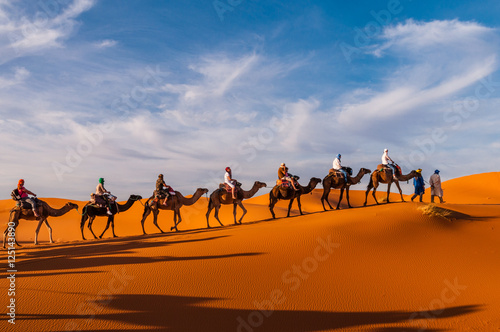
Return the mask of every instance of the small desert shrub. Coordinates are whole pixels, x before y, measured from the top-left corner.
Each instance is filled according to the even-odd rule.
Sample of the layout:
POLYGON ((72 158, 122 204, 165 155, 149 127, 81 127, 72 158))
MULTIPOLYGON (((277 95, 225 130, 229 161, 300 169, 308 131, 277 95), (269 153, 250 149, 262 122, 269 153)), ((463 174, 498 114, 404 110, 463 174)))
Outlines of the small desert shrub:
POLYGON ((427 215, 431 217, 439 217, 448 220, 452 219, 453 211, 439 207, 433 204, 428 204, 430 205, 426 205, 418 207, 418 211, 419 210, 425 215, 427 215))

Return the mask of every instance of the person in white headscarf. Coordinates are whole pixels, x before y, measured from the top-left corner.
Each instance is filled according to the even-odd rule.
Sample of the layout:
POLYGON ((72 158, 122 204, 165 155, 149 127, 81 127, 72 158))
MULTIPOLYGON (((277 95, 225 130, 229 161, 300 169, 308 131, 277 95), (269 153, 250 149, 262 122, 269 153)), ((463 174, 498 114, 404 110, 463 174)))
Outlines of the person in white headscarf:
POLYGON ((443 191, 441 187, 441 179, 439 174, 440 172, 439 170, 435 170, 434 174, 430 176, 429 183, 431 187, 431 203, 434 203, 434 197, 437 196, 439 197, 441 203, 443 203, 443 191))
POLYGON ((389 157, 388 153, 388 149, 384 149, 384 152, 381 159, 382 160, 382 164, 389 167, 392 170, 394 178, 396 178, 396 168, 394 165, 394 161, 389 157))

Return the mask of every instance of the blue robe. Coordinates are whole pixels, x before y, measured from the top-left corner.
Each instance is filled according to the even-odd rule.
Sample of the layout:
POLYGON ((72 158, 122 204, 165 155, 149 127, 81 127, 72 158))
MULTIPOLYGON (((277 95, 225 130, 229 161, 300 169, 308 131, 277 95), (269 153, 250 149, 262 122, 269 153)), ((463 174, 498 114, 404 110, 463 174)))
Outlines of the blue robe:
POLYGON ((413 184, 415 188, 415 194, 419 195, 425 193, 424 180, 422 176, 418 176, 413 179, 413 184))

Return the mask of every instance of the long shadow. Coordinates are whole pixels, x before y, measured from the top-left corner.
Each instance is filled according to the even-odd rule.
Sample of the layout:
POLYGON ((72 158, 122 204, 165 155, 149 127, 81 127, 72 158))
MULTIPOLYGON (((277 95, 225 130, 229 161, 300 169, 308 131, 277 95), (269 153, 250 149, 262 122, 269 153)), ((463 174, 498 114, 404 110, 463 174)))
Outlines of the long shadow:
POLYGON ((253 331, 276 332, 280 331, 297 332, 328 330, 379 324, 390 324, 410 322, 410 317, 416 315, 422 319, 430 316, 439 319, 462 316, 481 310, 478 305, 458 306, 446 308, 437 316, 430 311, 415 312, 399 311, 361 312, 336 312, 293 310, 273 310, 268 304, 264 311, 244 309, 232 309, 207 307, 206 303, 217 299, 211 298, 158 295, 122 294, 109 299, 104 303, 97 301, 88 305, 95 309, 95 304, 111 309, 112 313, 98 313, 104 310, 91 310, 95 315, 94 319, 102 322, 90 321, 92 326, 87 326, 89 316, 69 315, 19 315, 18 320, 53 320, 58 319, 71 320, 77 327, 82 329, 95 328, 102 324, 107 327, 112 326, 114 322, 127 325, 132 324, 138 326, 167 330, 172 332, 197 331, 232 331, 249 332, 253 331))
MULTIPOLYGON (((169 246, 179 244, 214 240, 230 236, 228 235, 216 236, 199 239, 187 239, 170 241, 166 240, 162 241, 144 241, 144 237, 138 237, 115 239, 98 240, 91 242, 79 242, 43 248, 32 248, 35 250, 30 250, 22 251, 23 255, 20 259, 19 265, 24 264, 28 264, 34 260, 30 260, 30 258, 38 260, 41 258, 45 260, 47 259, 71 256, 83 257, 88 256, 115 254, 129 254, 138 249, 144 249, 169 246)), ((156 237, 165 237, 169 235, 163 233, 161 236, 156 237)))
MULTIPOLYGON (((196 260, 203 260, 222 259, 238 257, 250 257, 265 254, 257 252, 250 252, 246 253, 239 253, 205 256, 158 256, 152 257, 130 256, 96 256, 84 258, 66 257, 59 257, 54 263, 45 261, 32 262, 32 264, 26 264, 17 267, 19 276, 24 272, 59 271, 51 273, 53 275, 61 275, 75 273, 68 270, 73 270, 85 268, 108 267, 112 266, 145 264, 161 262, 191 261, 196 260)), ((41 277, 45 275, 43 272, 37 275, 41 277)), ((4 276, 3 272, 0 276, 4 276)))

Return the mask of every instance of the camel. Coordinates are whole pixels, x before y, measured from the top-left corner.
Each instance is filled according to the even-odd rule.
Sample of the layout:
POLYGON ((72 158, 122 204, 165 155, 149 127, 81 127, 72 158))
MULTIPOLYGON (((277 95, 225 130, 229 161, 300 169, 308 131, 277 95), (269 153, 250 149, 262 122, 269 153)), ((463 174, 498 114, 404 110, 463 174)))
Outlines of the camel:
POLYGON ((346 183, 345 179, 343 177, 333 176, 332 172, 324 178, 322 183, 324 188, 323 193, 321 200, 324 209, 326 212, 324 201, 326 201, 331 210, 333 208, 329 202, 328 197, 331 189, 340 189, 340 195, 336 209, 338 210, 343 197, 344 189, 346 192, 346 197, 349 209, 351 207, 349 197, 349 192, 350 186, 359 183, 364 175, 371 173, 371 170, 365 168, 361 168, 358 173, 355 177, 350 177, 346 183))
POLYGON ((160 199, 160 203, 154 200, 155 196, 154 194, 146 201, 141 223, 144 235, 146 235, 144 224, 146 219, 152 211, 154 217, 153 224, 159 229, 161 233, 165 233, 159 226, 157 222, 157 218, 160 210, 174 210, 174 226, 171 227, 171 232, 174 228, 178 232, 177 226, 181 223, 182 219, 180 213, 180 208, 185 205, 186 206, 192 205, 198 201, 200 197, 208 192, 208 189, 204 188, 198 188, 191 198, 186 198, 179 192, 175 190, 175 195, 172 195, 168 198, 166 206, 162 204, 164 199, 160 199))
POLYGON ((379 204, 376 198, 376 190, 380 183, 384 183, 388 184, 387 191, 387 198, 386 200, 389 204, 389 197, 391 184, 395 183, 399 191, 401 198, 403 202, 405 201, 402 194, 402 191, 399 185, 399 181, 407 181, 411 179, 416 176, 417 172, 413 170, 409 173, 405 175, 398 175, 396 179, 398 180, 394 179, 392 169, 388 168, 383 169, 385 165, 379 164, 376 170, 374 170, 370 176, 370 181, 367 187, 365 195, 365 201, 363 206, 366 206, 368 194, 373 187, 373 192, 372 194, 374 198, 376 203, 379 204))
MULTIPOLYGON (((42 224, 45 223, 48 230, 49 234, 50 243, 54 243, 52 236, 52 229, 47 221, 48 217, 58 217, 63 215, 67 213, 73 209, 78 209, 78 205, 70 202, 66 203, 63 207, 59 209, 55 209, 51 207, 45 201, 38 200, 37 210, 39 217, 35 217, 31 207, 27 208, 20 207, 16 207, 10 210, 9 224, 12 222, 14 223, 13 229, 15 234, 15 230, 19 224, 19 219, 32 220, 38 220, 38 225, 35 232, 35 237, 34 244, 37 245, 38 243, 38 234, 42 224)), ((3 246, 5 249, 5 240, 6 236, 9 232, 9 225, 3 234, 3 246)), ((16 245, 20 246, 16 239, 15 241, 16 245)))
POLYGON ((108 215, 106 207, 97 207, 88 203, 82 208, 83 213, 80 226, 83 240, 87 240, 84 236, 84 226, 86 221, 88 220, 88 227, 96 240, 97 238, 92 229, 92 224, 95 218, 99 216, 107 216, 108 218, 107 224, 102 234, 98 237, 102 239, 102 237, 111 224, 112 229, 113 237, 117 237, 114 231, 114 217, 116 213, 123 212, 127 211, 136 201, 141 201, 139 200, 143 198, 139 195, 131 195, 125 204, 112 204, 110 209, 113 215, 108 215))
POLYGON ((207 228, 212 228, 209 224, 209 216, 212 210, 215 209, 215 217, 221 226, 225 226, 221 222, 218 216, 219 210, 222 204, 226 205, 233 204, 233 208, 234 224, 241 224, 243 218, 247 212, 245 208, 242 203, 242 200, 251 198, 255 195, 258 190, 262 188, 267 186, 266 183, 255 181, 253 187, 248 191, 243 190, 239 186, 236 195, 236 199, 233 199, 231 193, 227 192, 226 189, 220 188, 217 189, 211 194, 209 199, 208 210, 206 214, 207 224, 207 228), (236 221, 237 207, 238 206, 244 211, 238 222, 236 221))
POLYGON ((314 177, 310 179, 309 184, 305 187, 297 183, 298 189, 300 190, 295 191, 292 187, 284 188, 278 185, 275 185, 269 194, 270 201, 269 208, 273 218, 276 218, 273 210, 276 203, 280 200, 290 200, 287 216, 288 218, 290 215, 290 211, 294 200, 297 199, 298 206, 300 215, 303 215, 301 208, 300 196, 304 194, 310 193, 322 180, 314 177))

